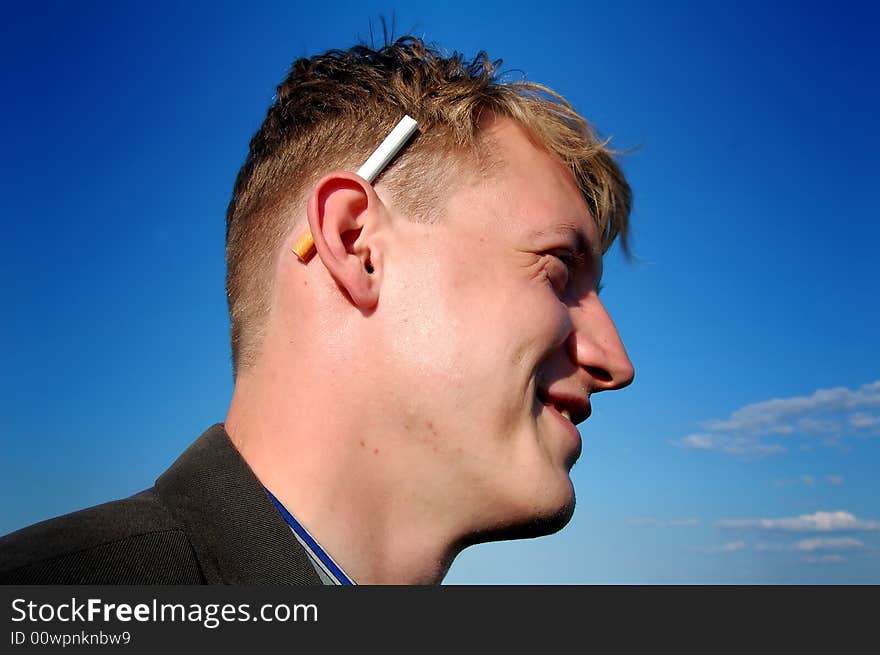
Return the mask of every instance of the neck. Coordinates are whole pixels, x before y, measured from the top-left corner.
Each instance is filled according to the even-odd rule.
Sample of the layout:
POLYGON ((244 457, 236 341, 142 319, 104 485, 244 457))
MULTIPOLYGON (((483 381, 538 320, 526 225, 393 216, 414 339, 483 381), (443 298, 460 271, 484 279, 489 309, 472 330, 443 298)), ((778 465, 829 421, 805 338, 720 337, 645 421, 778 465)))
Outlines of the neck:
POLYGON ((225 426, 234 444, 259 479, 314 537, 331 557, 359 584, 439 584, 459 549, 460 532, 449 509, 439 505, 444 497, 419 484, 406 450, 413 447, 388 431, 378 408, 371 408, 369 390, 352 388, 356 380, 344 380, 345 395, 337 393, 340 381, 303 376, 301 367, 296 379, 284 380, 285 372, 252 370, 238 377, 225 426), (332 399, 347 398, 344 409, 332 399))

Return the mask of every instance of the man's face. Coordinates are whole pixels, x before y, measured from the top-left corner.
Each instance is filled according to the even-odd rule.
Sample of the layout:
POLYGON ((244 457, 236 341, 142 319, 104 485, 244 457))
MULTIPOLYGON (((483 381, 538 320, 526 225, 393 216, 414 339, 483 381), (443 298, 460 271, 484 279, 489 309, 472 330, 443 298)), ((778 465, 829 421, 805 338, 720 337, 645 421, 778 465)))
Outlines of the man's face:
POLYGON ((597 228, 570 171, 558 159, 535 146, 521 127, 509 120, 497 120, 485 131, 501 164, 488 175, 467 178, 451 193, 444 217, 432 225, 395 221, 395 245, 387 251, 379 312, 386 317, 388 356, 384 364, 403 449, 426 499, 432 498, 438 512, 457 513, 463 523, 493 539, 501 534, 546 533, 563 527, 574 508, 574 492, 568 473, 581 451, 581 438, 575 425, 590 416, 590 394, 630 384, 634 371, 612 322, 596 294, 602 268, 597 228))

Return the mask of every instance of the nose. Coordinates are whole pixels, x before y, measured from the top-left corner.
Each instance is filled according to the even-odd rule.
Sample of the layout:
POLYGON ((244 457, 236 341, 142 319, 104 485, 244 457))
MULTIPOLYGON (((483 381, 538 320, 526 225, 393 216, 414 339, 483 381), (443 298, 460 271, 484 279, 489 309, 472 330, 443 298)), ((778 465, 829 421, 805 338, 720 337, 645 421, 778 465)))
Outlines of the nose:
POLYGON ((596 294, 593 293, 579 304, 571 308, 572 332, 571 338, 572 358, 577 364, 589 373, 592 383, 592 392, 620 389, 631 384, 634 378, 634 367, 626 351, 615 325, 605 307, 596 294))

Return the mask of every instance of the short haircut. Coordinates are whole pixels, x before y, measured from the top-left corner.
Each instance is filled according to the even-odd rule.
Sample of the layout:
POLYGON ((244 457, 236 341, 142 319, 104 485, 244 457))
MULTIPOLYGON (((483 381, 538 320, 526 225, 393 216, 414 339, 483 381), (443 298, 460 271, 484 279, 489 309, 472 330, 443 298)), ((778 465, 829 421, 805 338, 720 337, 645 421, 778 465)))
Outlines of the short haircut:
POLYGON ((431 221, 453 181, 454 166, 474 166, 474 170, 486 171, 486 153, 480 141, 480 120, 492 114, 512 118, 528 129, 539 144, 562 159, 573 172, 599 228, 603 253, 619 235, 623 251, 628 254, 627 233, 632 191, 608 146, 562 96, 543 86, 521 80, 503 81, 499 72, 500 60, 491 61, 484 51, 468 62, 457 52, 445 57, 437 48, 409 35, 375 49, 362 45, 297 60, 292 65, 250 146, 248 156, 238 175, 228 209, 226 234, 227 292, 230 313, 233 374, 252 365, 259 353, 269 315, 275 266, 282 242, 294 227, 301 211, 294 211, 321 176, 335 169, 356 170, 405 113, 419 121, 419 132, 381 177, 393 198, 413 220, 431 221))

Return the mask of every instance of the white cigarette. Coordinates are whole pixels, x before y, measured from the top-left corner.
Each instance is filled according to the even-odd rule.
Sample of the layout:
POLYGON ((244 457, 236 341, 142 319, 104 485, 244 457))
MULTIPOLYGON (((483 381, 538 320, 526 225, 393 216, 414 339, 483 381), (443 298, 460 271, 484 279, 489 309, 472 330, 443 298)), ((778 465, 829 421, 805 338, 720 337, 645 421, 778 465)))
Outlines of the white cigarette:
POLYGON ((358 169, 357 174, 368 182, 372 183, 378 175, 409 139, 417 128, 417 122, 406 114, 396 126, 369 157, 365 163, 358 169))
MULTIPOLYGON (((387 165, 414 133, 417 128, 417 122, 406 114, 373 152, 362 166, 358 169, 357 174, 371 184, 379 174, 387 165)), ((314 252, 314 241, 310 231, 307 226, 305 231, 293 246, 292 250, 302 262, 306 263, 314 252)))

